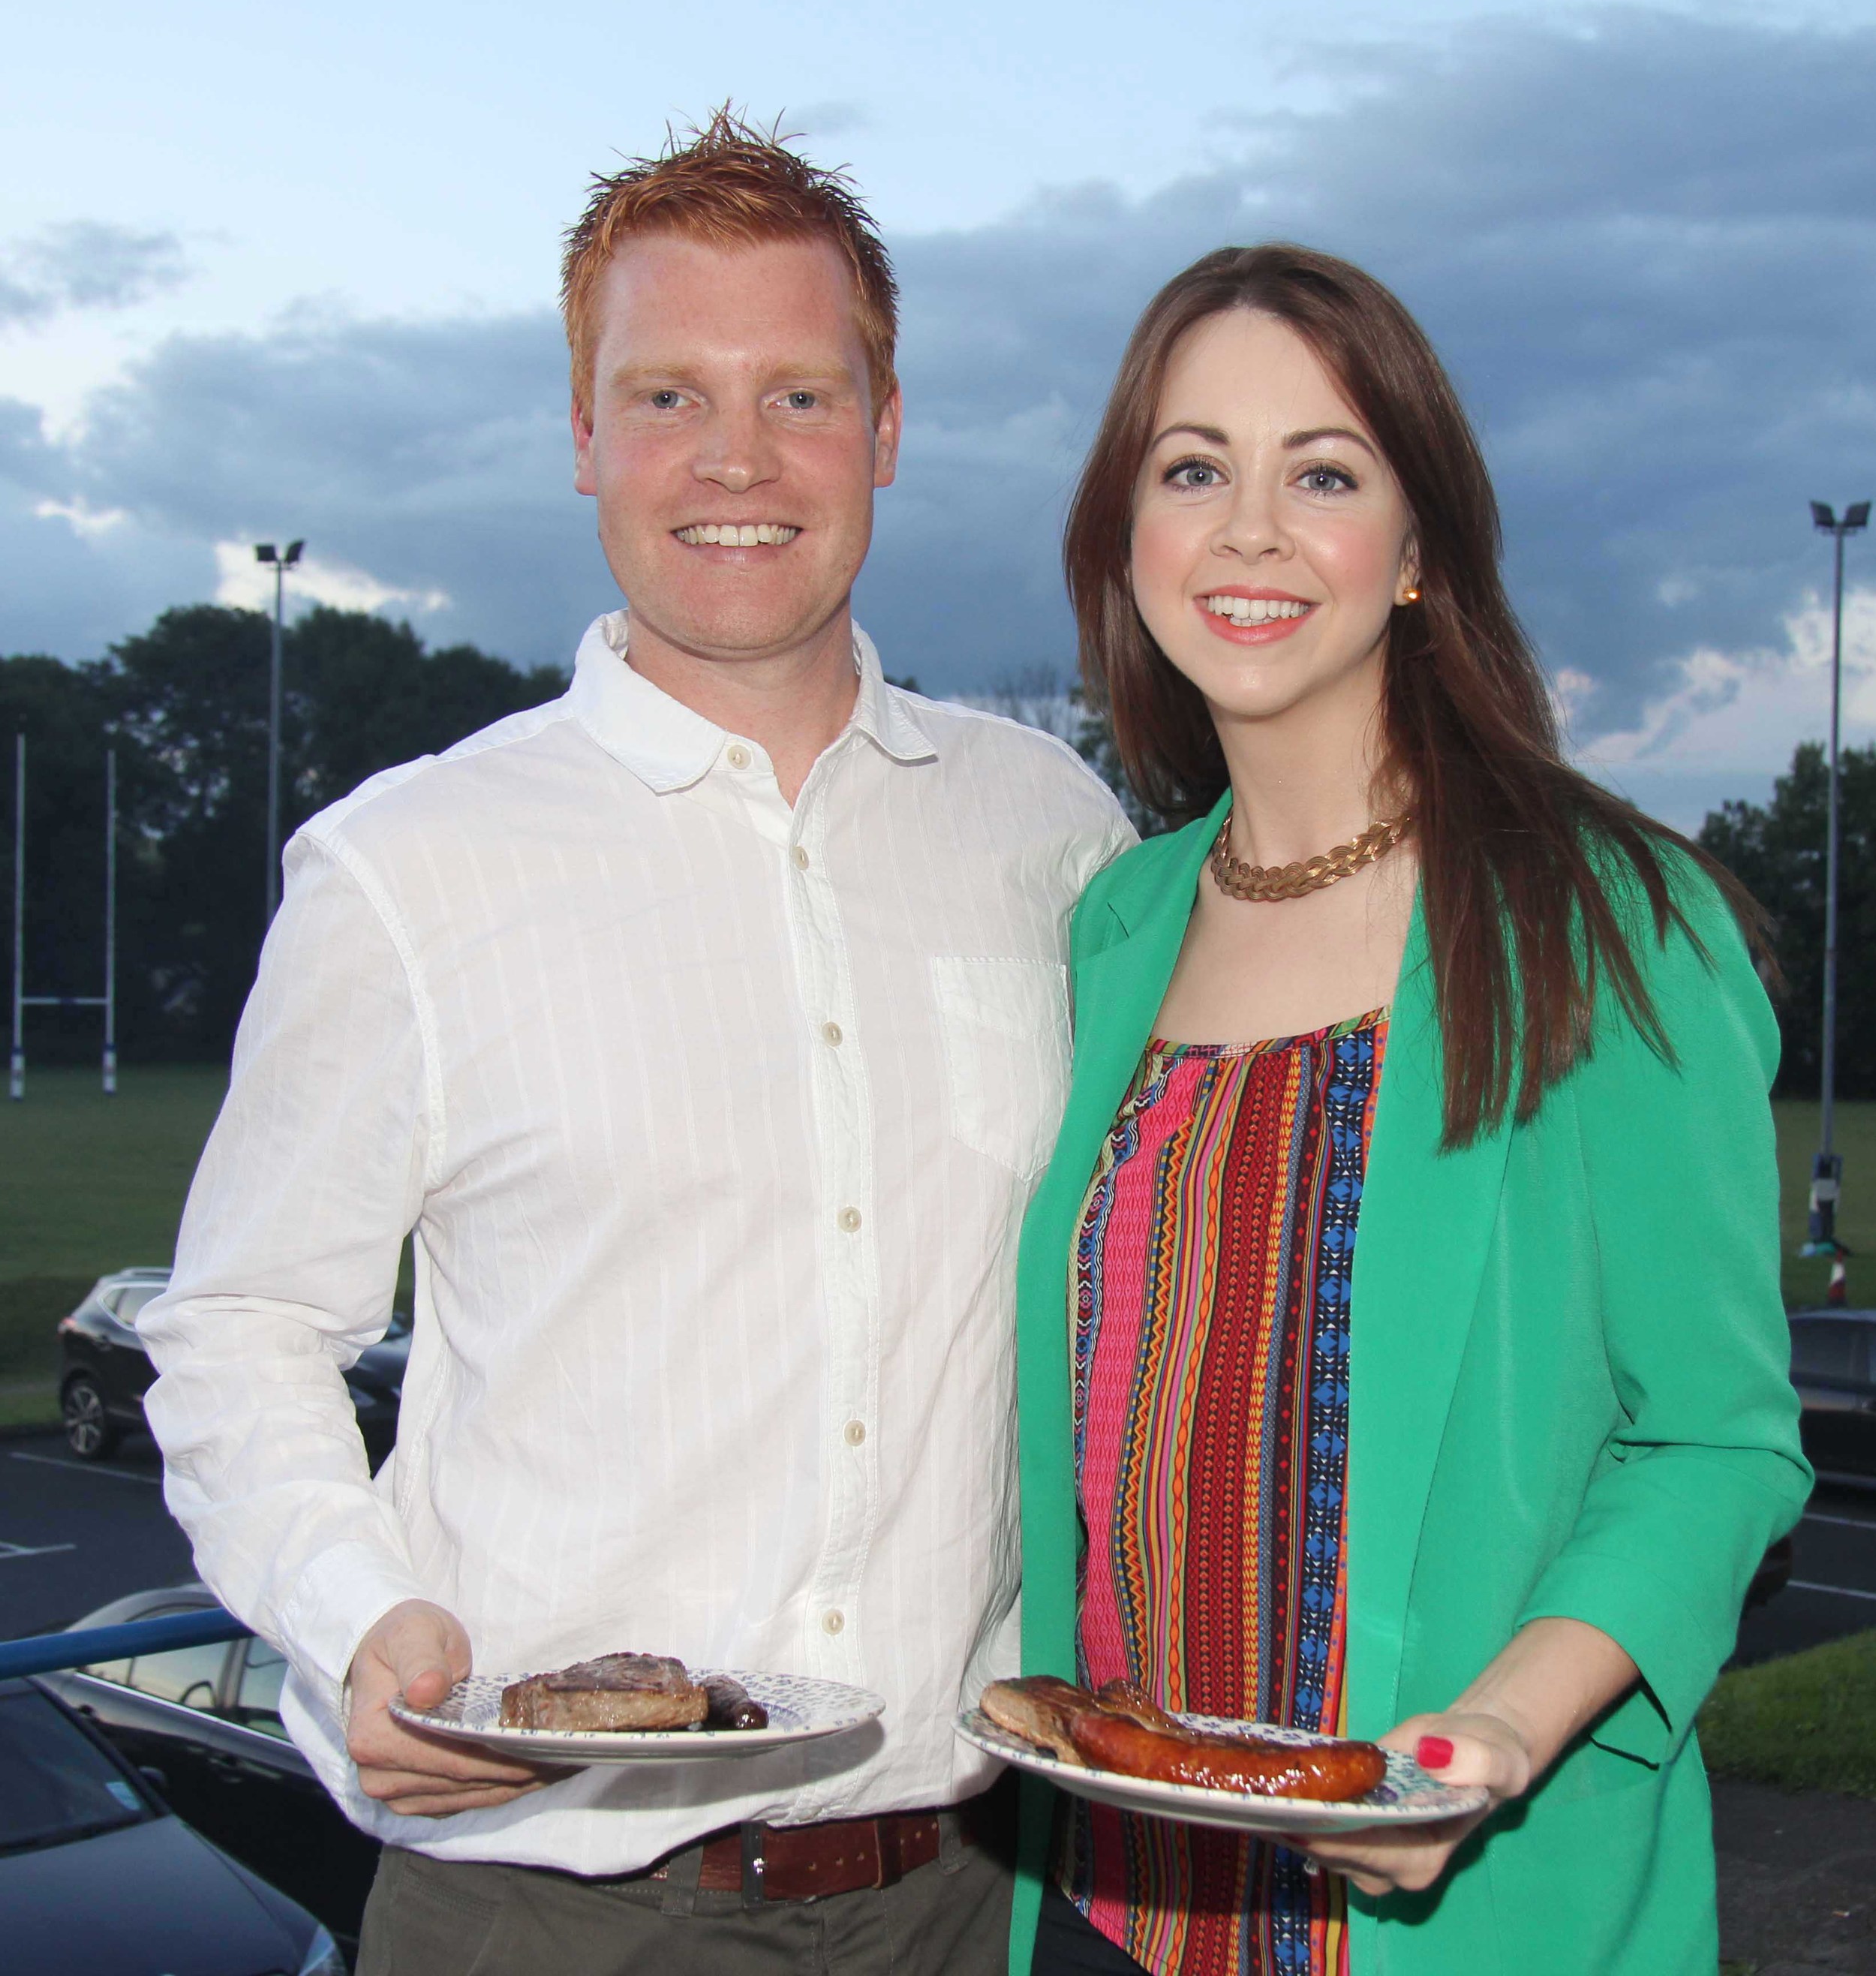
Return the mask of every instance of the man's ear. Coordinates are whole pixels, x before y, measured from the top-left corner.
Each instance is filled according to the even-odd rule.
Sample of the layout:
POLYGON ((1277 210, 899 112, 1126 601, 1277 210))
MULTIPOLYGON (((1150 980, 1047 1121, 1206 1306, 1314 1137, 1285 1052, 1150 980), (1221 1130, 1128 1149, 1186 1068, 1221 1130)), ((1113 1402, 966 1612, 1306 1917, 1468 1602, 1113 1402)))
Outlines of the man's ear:
POLYGON ((903 398, 897 384, 881 408, 876 420, 876 445, 874 484, 876 489, 891 486, 896 476, 897 461, 903 425, 903 398))
POLYGON ((577 492, 590 496, 597 494, 597 482, 593 460, 593 426, 590 416, 583 411, 577 399, 571 403, 570 420, 574 450, 574 485, 577 492))

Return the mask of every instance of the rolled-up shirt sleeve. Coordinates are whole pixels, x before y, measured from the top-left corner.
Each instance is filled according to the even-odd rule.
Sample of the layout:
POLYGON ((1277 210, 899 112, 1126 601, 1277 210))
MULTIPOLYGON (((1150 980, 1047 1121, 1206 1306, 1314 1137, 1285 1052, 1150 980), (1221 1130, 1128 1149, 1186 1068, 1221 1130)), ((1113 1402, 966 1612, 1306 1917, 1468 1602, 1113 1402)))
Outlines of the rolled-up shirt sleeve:
POLYGON ((369 871, 340 847, 302 835, 288 847, 285 890, 237 1036, 229 1090, 189 1193, 169 1289, 142 1312, 137 1329, 160 1374, 145 1401, 150 1426, 164 1453, 168 1505, 193 1543, 198 1570, 229 1609, 278 1647, 336 1714, 353 1652, 374 1621, 400 1600, 423 1596, 388 1496, 374 1485, 344 1372, 388 1326, 402 1242, 419 1216, 436 1120, 420 1003, 397 920, 369 871))

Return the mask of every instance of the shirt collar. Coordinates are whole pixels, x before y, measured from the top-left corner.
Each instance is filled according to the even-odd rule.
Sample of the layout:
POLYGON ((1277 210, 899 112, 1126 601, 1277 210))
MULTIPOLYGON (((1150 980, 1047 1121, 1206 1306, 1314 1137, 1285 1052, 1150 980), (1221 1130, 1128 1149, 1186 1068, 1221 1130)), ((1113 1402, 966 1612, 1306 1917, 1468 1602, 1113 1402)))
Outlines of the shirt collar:
MULTIPOLYGON (((627 661, 629 609, 621 608, 594 620, 579 644, 568 699, 576 718, 601 746, 658 794, 671 792, 696 783, 714 766, 729 737, 728 733, 637 674, 627 661)), ((910 762, 934 759, 938 750, 915 710, 916 699, 884 680, 876 647, 857 625, 854 632, 854 662, 860 686, 850 724, 896 762, 910 762)))
POLYGON ((917 697, 885 680, 877 650, 871 638, 857 624, 854 629, 854 658, 860 683, 851 724, 895 762, 910 763, 936 759, 938 751, 930 730, 917 716, 917 697))

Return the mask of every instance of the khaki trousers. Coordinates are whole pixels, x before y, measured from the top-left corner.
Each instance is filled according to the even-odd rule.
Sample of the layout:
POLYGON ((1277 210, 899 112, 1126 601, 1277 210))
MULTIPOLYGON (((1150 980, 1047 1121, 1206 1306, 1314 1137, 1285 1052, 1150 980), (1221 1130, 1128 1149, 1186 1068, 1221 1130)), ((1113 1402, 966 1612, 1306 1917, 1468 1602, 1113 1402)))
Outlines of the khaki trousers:
POLYGON ((440 1862, 399 1847, 386 1846, 365 1913, 357 1976, 1005 1976, 1012 1880, 1009 1859, 988 1846, 963 1847, 949 1816, 941 1856, 887 1888, 748 1907, 739 1892, 699 1890, 697 1849, 672 1857, 665 1879, 596 1878, 495 1863, 440 1862))

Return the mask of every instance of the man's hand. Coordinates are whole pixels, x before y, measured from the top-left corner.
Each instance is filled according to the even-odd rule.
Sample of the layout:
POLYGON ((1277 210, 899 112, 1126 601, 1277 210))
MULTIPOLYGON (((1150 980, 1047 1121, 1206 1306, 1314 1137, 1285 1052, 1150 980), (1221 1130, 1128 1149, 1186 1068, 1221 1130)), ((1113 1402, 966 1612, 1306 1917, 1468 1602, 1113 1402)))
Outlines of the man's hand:
POLYGON ((356 1652, 346 1681, 351 1702, 347 1743, 364 1793, 403 1815, 436 1816, 502 1804, 567 1774, 563 1770, 506 1760, 471 1746, 412 1730, 390 1716, 387 1704, 400 1694, 413 1708, 432 1708, 472 1670, 469 1642, 462 1625, 446 1610, 424 1601, 410 1599, 391 1609, 366 1634, 356 1652))

